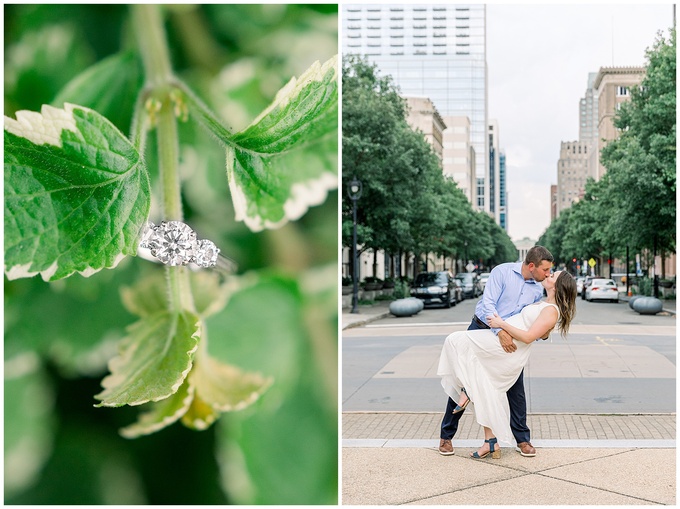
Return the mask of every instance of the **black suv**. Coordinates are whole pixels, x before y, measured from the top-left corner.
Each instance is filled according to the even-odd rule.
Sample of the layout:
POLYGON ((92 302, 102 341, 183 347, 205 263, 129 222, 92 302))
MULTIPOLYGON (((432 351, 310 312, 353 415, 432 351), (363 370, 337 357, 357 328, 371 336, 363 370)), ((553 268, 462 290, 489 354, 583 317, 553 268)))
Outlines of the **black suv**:
POLYGON ((421 299, 425 305, 432 304, 442 304, 448 308, 455 305, 462 300, 461 291, 460 287, 448 271, 442 271, 440 272, 428 272, 418 274, 410 291, 411 296, 421 299))

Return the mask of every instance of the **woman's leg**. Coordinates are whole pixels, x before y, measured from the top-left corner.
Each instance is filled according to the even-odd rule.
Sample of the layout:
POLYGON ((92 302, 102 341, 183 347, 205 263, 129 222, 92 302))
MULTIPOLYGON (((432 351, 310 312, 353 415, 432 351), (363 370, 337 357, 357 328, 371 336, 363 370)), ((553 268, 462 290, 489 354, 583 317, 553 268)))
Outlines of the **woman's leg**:
POLYGON ((469 455, 475 458, 485 458, 488 454, 493 453, 492 456, 495 459, 500 458, 500 449, 496 441, 496 439, 491 429, 487 427, 483 427, 484 431, 485 441, 481 448, 476 451, 476 457, 474 452, 469 455), (493 450, 492 452, 492 444, 493 446, 493 450))

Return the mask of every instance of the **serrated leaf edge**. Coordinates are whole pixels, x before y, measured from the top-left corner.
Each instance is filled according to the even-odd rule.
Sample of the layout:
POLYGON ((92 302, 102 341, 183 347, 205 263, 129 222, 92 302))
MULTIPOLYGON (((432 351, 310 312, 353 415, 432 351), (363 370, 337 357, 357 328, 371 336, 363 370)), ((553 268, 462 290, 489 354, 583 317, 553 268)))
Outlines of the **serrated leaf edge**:
POLYGON ((296 183, 291 188, 289 197, 283 205, 284 215, 279 221, 273 222, 269 220, 265 220, 259 215, 250 216, 247 214, 248 204, 247 198, 240 185, 236 182, 234 177, 229 178, 229 185, 235 212, 235 220, 244 222, 252 232, 257 232, 267 229, 277 229, 291 221, 295 221, 305 214, 310 207, 323 203, 329 191, 338 188, 338 178, 336 174, 329 172, 325 172, 319 178, 296 183))
MULTIPOLYGON (((114 404, 103 401, 93 406, 98 407, 118 407, 126 404, 130 406, 137 406, 151 402, 157 402, 166 399, 176 393, 186 379, 193 366, 193 355, 197 350, 199 346, 202 329, 202 322, 200 317, 196 317, 197 321, 195 322, 196 328, 195 332, 189 338, 196 338, 196 342, 192 349, 186 352, 189 359, 186 369, 181 372, 178 379, 170 388, 170 392, 166 395, 120 404, 114 404)), ((120 359, 120 354, 109 361, 109 371, 112 372, 101 381, 101 386, 105 389, 94 397, 98 399, 101 395, 112 387, 111 378, 118 376, 114 374, 114 366, 118 359, 120 359)))
MULTIPOLYGON (((39 274, 45 282, 49 282, 51 277, 55 274, 59 266, 56 261, 46 269, 32 272, 29 270, 33 263, 33 261, 23 265, 16 265, 8 269, 5 265, 5 273, 8 280, 13 280, 23 278, 29 278, 39 274)), ((75 273, 77 273, 84 277, 88 277, 104 269, 112 269, 118 266, 118 265, 127 255, 123 253, 119 253, 110 266, 105 266, 95 269, 96 268, 88 267, 81 271, 77 270, 69 274, 69 276, 75 273)))
POLYGON ((78 131, 73 113, 74 108, 92 111, 86 108, 69 103, 65 103, 63 109, 47 105, 42 105, 40 113, 28 110, 21 110, 16 112, 16 120, 5 116, 4 129, 17 136, 28 140, 37 145, 49 144, 58 147, 62 147, 61 133, 66 129, 77 134, 78 131))
MULTIPOLYGON (((195 387, 187 380, 188 385, 187 395, 182 402, 182 406, 174 413, 153 424, 144 425, 138 421, 119 430, 119 434, 125 438, 131 439, 136 438, 154 433, 180 420, 188 410, 192 403, 195 395, 195 387)), ((142 417, 141 415, 138 419, 142 417)))
POLYGON ((293 77, 284 87, 279 90, 271 104, 264 110, 260 114, 244 131, 258 123, 263 118, 277 107, 282 107, 286 105, 294 94, 292 93, 302 89, 311 82, 316 81, 321 82, 329 69, 334 69, 333 80, 338 76, 338 56, 337 54, 322 64, 317 60, 301 75, 297 78, 293 77))

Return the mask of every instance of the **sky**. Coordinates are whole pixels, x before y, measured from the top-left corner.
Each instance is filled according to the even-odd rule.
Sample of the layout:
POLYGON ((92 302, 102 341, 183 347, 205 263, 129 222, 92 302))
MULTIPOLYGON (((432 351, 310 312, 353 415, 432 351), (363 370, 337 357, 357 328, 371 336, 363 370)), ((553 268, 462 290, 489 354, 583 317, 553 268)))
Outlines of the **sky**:
POLYGON ((507 175, 509 235, 515 241, 528 237, 536 242, 550 224, 550 186, 557 183, 557 166, 561 141, 577 141, 579 134, 579 100, 585 96, 589 73, 598 71, 600 67, 646 65, 645 50, 652 47, 659 30, 666 36, 673 22, 672 4, 580 4, 570 3, 561 5, 521 5, 487 4, 488 119, 498 119, 500 147, 505 150, 507 175))

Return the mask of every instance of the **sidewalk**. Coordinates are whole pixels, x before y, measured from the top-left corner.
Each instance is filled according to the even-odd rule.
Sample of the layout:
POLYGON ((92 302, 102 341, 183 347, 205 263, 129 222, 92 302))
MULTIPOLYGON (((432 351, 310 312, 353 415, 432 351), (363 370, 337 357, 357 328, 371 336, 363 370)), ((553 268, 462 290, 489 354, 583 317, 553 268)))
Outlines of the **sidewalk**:
POLYGON ((503 447, 501 460, 471 460, 467 455, 481 445, 483 436, 471 413, 463 415, 459 432, 453 441, 455 456, 441 456, 438 452, 438 433, 441 413, 410 413, 344 412, 343 416, 342 489, 342 505, 394 505, 407 504, 430 505, 631 505, 653 504, 676 505, 676 489, 675 414, 645 415, 530 415, 528 424, 532 431, 532 444, 537 447, 537 457, 524 459, 511 447, 503 447))
POLYGON ((351 313, 351 308, 342 308, 342 329, 354 327, 359 327, 371 322, 391 315, 389 311, 389 305, 390 301, 376 301, 375 304, 369 305, 358 305, 358 313, 351 313))

